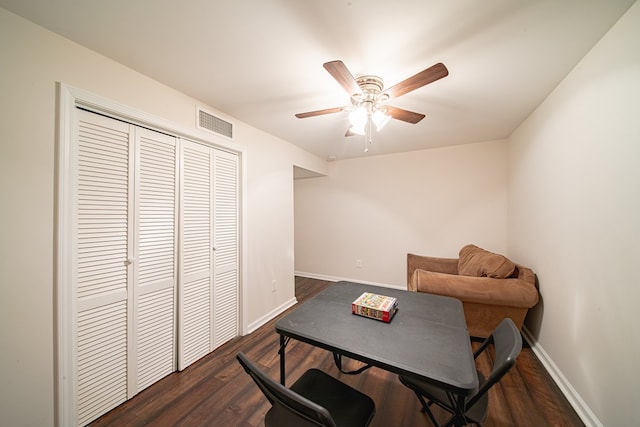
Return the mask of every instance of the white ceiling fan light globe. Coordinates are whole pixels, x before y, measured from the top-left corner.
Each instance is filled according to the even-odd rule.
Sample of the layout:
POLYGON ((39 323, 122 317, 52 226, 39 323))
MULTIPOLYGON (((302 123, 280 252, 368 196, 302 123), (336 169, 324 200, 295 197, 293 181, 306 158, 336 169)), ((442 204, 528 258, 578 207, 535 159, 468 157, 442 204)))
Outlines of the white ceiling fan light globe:
POLYGON ((365 126, 364 124, 361 126, 352 126, 349 128, 349 132, 353 134, 360 135, 365 135, 366 133, 365 126))
POLYGON ((364 129, 368 118, 367 112, 362 106, 353 110, 349 115, 349 120, 352 126, 359 129, 364 129))
POLYGON ((391 120, 391 116, 388 115, 384 112, 380 110, 376 110, 373 114, 372 116, 372 120, 373 122, 376 126, 377 131, 381 131, 389 122, 391 120))

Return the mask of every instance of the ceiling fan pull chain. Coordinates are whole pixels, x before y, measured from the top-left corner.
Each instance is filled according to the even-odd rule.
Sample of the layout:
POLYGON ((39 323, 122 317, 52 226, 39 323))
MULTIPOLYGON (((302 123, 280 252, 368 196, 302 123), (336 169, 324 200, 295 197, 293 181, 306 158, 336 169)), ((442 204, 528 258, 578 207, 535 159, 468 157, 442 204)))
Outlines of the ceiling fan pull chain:
POLYGON ((365 136, 364 134, 365 140, 364 138, 365 145, 364 152, 367 153, 369 149, 368 145, 371 143, 371 119, 368 115, 367 120, 367 121, 365 125, 365 136))

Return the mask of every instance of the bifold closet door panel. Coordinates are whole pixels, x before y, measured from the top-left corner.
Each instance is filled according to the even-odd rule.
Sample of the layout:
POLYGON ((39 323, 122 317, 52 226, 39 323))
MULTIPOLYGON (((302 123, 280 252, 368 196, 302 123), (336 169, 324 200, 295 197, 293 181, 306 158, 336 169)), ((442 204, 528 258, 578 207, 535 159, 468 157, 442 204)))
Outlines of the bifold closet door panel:
POLYGON ((75 133, 73 172, 75 187, 73 209, 73 279, 72 290, 75 301, 75 326, 74 330, 76 367, 75 380, 77 393, 78 423, 83 425, 128 399, 127 363, 129 332, 128 307, 129 289, 128 285, 132 270, 132 256, 133 222, 131 205, 133 156, 130 140, 132 129, 131 125, 77 109, 78 117, 75 133))
POLYGON ((214 265, 213 270, 214 275, 213 292, 213 306, 214 349, 238 335, 239 315, 239 223, 239 160, 238 155, 215 149, 213 164, 213 195, 214 199, 213 212, 214 265))
POLYGON ((132 305, 135 329, 130 345, 132 357, 136 359, 131 361, 131 396, 176 370, 176 327, 177 241, 177 163, 176 138, 168 135, 142 128, 135 128, 136 153, 135 198, 134 278, 133 301, 132 305))
POLYGON ((212 189, 212 158, 213 150, 207 146, 182 139, 181 144, 182 175, 181 180, 181 219, 180 254, 179 307, 178 368, 182 370, 212 350, 212 286, 213 264, 212 189))
POLYGON ((181 370, 229 340, 238 335, 239 311, 239 206, 239 159, 238 155, 186 140, 181 140, 182 177, 181 182, 181 237, 179 243, 180 250, 179 313, 178 365, 181 370))

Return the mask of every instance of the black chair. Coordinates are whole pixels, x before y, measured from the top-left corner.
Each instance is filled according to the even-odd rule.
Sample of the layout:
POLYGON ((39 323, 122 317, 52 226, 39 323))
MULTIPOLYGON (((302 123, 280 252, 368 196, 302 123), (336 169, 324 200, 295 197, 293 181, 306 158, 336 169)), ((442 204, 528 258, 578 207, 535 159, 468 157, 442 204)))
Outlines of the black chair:
POLYGON ((291 387, 287 388, 267 375, 240 352, 236 357, 245 370, 251 377, 273 406, 265 416, 265 427, 288 426, 364 427, 368 426, 375 412, 375 404, 371 398, 347 385, 333 377, 317 369, 311 369, 304 373, 291 387))
POLYGON ((498 326, 490 336, 485 340, 474 354, 474 360, 493 343, 495 347, 495 357, 490 375, 486 379, 478 371, 479 386, 476 392, 465 399, 464 408, 459 408, 455 395, 432 384, 423 381, 401 376, 399 378, 403 384, 414 391, 422 406, 422 411, 427 414, 435 426, 440 426, 429 407, 434 403, 454 415, 448 420, 445 426, 449 426, 455 423, 472 423, 479 426, 486 418, 488 410, 488 391, 495 384, 514 366, 522 347, 522 339, 519 331, 511 319, 506 318, 498 326))

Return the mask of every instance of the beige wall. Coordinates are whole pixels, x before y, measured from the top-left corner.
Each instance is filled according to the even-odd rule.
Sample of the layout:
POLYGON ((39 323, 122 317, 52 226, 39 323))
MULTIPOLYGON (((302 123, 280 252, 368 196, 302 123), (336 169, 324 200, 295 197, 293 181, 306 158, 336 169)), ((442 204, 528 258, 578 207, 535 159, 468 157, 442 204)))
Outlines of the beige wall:
POLYGON ((296 272, 310 276, 341 278, 402 287, 406 286, 406 252, 443 257, 457 257, 459 249, 467 243, 473 243, 497 252, 506 252, 507 162, 507 141, 490 142, 388 155, 339 161, 330 164, 328 177, 297 180, 295 184, 295 218, 296 272), (356 266, 356 260, 362 260, 362 268, 356 266))
POLYGON ((537 338, 538 344, 578 396, 577 403, 586 405, 585 413, 594 420, 593 425, 625 426, 636 425, 640 351, 637 310, 640 299, 640 275, 637 265, 640 253, 640 107, 640 4, 636 3, 578 65, 510 139, 509 202, 509 254, 534 268, 539 278, 542 303, 528 319, 528 327, 537 338))
MULTIPOLYGON (((54 424, 54 263, 56 120, 56 82, 60 82, 155 116, 195 133, 195 108, 197 101, 7 12, 0 8, 0 173, 1 221, 2 225, 0 267, 1 286, 0 311, 0 379, 0 416, 2 425, 21 426, 50 426, 54 424)), ((256 323, 294 298, 293 229, 293 164, 326 173, 326 162, 298 149, 287 143, 226 116, 220 116, 234 122, 235 144, 243 149, 246 157, 244 247, 246 254, 243 279, 246 287, 244 326, 256 323), (277 292, 271 292, 272 279, 278 282, 277 292)))

